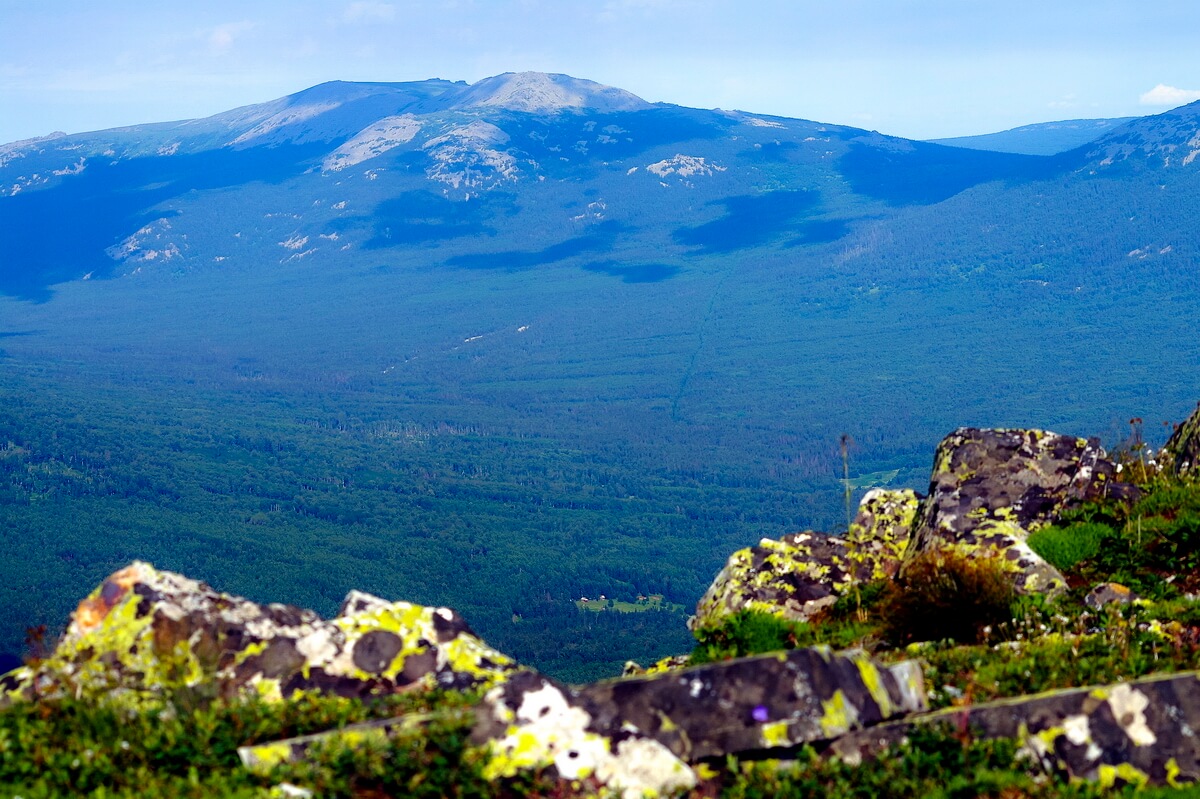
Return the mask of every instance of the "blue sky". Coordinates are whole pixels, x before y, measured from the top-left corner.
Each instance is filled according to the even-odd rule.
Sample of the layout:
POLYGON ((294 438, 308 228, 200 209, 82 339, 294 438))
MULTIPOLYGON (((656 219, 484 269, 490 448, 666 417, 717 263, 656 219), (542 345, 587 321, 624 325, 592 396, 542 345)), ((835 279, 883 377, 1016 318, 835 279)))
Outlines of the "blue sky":
POLYGON ((398 81, 436 77, 470 81, 507 71, 561 72, 624 88, 646 99, 706 108, 730 108, 844 124, 915 138, 976 134, 1042 121, 1149 114, 1200 98, 1200 4, 1192 0, 835 0, 742 0, 324 0, 205 0, 201 3, 102 0, 0 0, 0 143, 61 130, 76 132, 136 123, 196 117, 275 98, 332 79, 398 81))

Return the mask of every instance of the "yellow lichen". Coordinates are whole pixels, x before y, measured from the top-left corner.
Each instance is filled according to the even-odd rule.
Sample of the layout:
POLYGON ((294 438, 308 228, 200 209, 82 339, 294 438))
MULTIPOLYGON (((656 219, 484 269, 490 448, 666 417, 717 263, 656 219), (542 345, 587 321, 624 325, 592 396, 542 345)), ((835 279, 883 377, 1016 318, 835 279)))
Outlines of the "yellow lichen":
POLYGON ((1133 785, 1140 788, 1149 783, 1149 775, 1129 763, 1122 763, 1115 765, 1099 764, 1097 778, 1102 789, 1111 789, 1117 786, 1118 782, 1133 785))
POLYGON ((792 742, 790 738, 788 725, 786 721, 766 722, 761 729, 762 740, 765 747, 789 746, 792 742))
POLYGON ((864 686, 879 707, 882 716, 887 717, 893 715, 895 708, 886 688, 883 684, 877 666, 864 654, 856 654, 854 659, 864 686))
POLYGON ((851 729, 857 724, 858 716, 856 708, 848 702, 842 690, 838 689, 829 700, 823 701, 823 713, 819 723, 824 737, 832 737, 841 734, 851 729))
POLYGON ((242 759, 245 766, 252 773, 259 775, 267 775, 275 766, 291 761, 293 754, 291 745, 283 742, 278 742, 247 747, 242 750, 242 759))

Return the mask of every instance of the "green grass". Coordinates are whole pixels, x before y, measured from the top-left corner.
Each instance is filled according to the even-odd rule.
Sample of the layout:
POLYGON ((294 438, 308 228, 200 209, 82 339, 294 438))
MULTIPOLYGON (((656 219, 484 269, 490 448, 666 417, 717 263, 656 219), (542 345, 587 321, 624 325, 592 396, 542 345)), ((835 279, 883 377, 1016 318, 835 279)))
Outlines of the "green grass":
POLYGON ((1111 528, 1099 523, 1078 522, 1065 527, 1051 526, 1043 528, 1032 533, 1027 540, 1030 547, 1043 558, 1061 571, 1070 569, 1082 561, 1094 556, 1099 552, 1103 538, 1112 534, 1111 528))

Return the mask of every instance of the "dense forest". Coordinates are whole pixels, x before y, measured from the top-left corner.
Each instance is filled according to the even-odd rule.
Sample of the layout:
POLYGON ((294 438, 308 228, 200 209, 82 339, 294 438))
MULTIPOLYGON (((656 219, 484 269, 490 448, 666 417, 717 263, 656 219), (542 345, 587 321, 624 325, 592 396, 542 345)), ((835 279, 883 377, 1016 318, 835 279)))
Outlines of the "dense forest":
MULTIPOLYGON (((419 142, 347 172, 316 168, 338 141, 151 157, 173 127, 130 128, 126 155, 67 175, 56 144, 0 167, 15 175, 40 163, 53 178, 0 201, 0 416, 1 654, 18 655, 29 627, 62 628, 74 604, 112 570, 139 558, 257 600, 291 602, 331 615, 348 589, 457 608, 492 645, 568 681, 615 674, 627 658, 647 660, 687 649, 686 613, 733 550, 797 529, 845 528, 844 468, 855 492, 877 485, 925 487, 935 444, 958 425, 1038 427, 1122 443, 1131 417, 1144 417, 1153 444, 1200 399, 1198 257, 1194 233, 1200 173, 1147 156, 1116 161, 1085 148, 1051 158, 974 152, 815 123, 659 106, 647 112, 554 118, 499 114, 524 172, 441 189, 419 142), (660 593, 673 609, 630 613, 581 611, 573 600, 602 594, 623 601, 660 593)), ((1155 146, 1152 117, 1112 147, 1155 146)), ((461 147, 433 165, 483 170, 461 147)), ((103 133, 62 144, 107 153, 103 133)))

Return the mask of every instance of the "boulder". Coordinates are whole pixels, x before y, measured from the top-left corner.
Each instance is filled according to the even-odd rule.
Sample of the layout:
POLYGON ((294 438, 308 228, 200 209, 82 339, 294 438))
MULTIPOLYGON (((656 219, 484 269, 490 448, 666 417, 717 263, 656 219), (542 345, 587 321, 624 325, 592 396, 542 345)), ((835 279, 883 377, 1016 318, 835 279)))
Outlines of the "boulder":
POLYGON ((391 693, 414 687, 483 688, 507 678, 518 666, 512 659, 486 646, 453 610, 386 601, 357 591, 348 595, 337 618, 325 621, 311 611, 280 604, 263 605, 218 592, 200 582, 137 562, 110 577, 79 605, 63 638, 49 658, 0 677, 0 702, 64 694, 122 699, 138 704, 181 691, 224 697, 250 693, 273 700, 302 691, 316 690, 349 696, 391 693))
POLYGON ((1096 439, 1083 439, 1035 430, 960 428, 942 441, 936 452, 930 490, 915 520, 909 555, 951 545, 969 554, 998 555, 1014 566, 1014 579, 1018 591, 1056 593, 1066 588, 1062 575, 1024 544, 1029 533, 1058 519, 1067 508, 1090 499, 1096 499, 1127 491, 1115 483, 1115 465, 1107 458, 1096 439))
POLYGON ((1075 779, 1099 781, 1104 787, 1125 784, 1177 785, 1200 782, 1200 745, 1194 731, 1200 728, 1200 671, 1152 677, 1108 686, 1063 690, 925 714, 849 734, 831 743, 826 753, 856 763, 904 741, 918 725, 942 725, 951 730, 982 739, 1006 738, 1020 740, 1033 761, 1043 769, 1075 779))
POLYGON ((753 610, 796 621, 806 621, 836 601, 841 589, 850 584, 853 566, 848 557, 848 544, 845 539, 809 531, 787 535, 780 540, 763 538, 757 546, 737 551, 729 559, 697 604, 695 615, 687 623, 693 631, 718 625, 726 618, 743 610, 753 610))
POLYGON ((703 665, 658 675, 605 681, 574 689, 573 700, 588 713, 593 729, 612 737, 631 727, 659 742, 685 761, 772 749, 835 737, 847 731, 928 708, 921 667, 913 660, 882 667, 858 649, 834 654, 828 647, 820 646, 703 665))
POLYGON ((1180 425, 1176 428, 1162 449, 1176 474, 1185 474, 1194 471, 1200 462, 1200 404, 1196 410, 1180 425))
POLYGON ((780 540, 762 539, 758 545, 734 553, 700 600, 688 628, 695 630, 718 625, 723 619, 742 610, 754 610, 796 621, 807 621, 834 602, 857 582, 889 578, 896 573, 907 545, 911 525, 921 497, 911 490, 894 491, 878 489, 866 493, 847 537, 837 537, 809 531, 787 535, 780 540))

